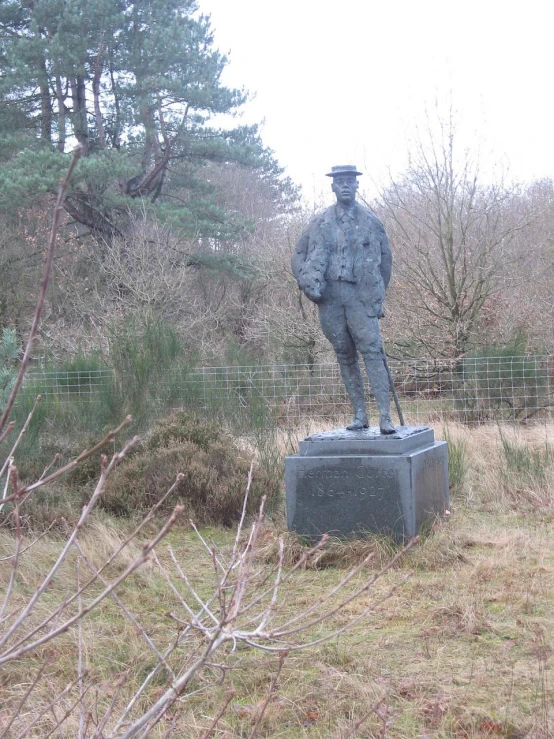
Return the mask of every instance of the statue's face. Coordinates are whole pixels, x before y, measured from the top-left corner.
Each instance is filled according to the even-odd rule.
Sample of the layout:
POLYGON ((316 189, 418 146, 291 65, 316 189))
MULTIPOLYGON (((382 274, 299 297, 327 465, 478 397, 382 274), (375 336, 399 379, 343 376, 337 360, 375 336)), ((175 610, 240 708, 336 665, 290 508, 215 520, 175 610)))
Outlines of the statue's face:
POLYGON ((338 202, 347 207, 351 205, 355 200, 358 183, 356 175, 342 174, 334 177, 332 187, 338 202))

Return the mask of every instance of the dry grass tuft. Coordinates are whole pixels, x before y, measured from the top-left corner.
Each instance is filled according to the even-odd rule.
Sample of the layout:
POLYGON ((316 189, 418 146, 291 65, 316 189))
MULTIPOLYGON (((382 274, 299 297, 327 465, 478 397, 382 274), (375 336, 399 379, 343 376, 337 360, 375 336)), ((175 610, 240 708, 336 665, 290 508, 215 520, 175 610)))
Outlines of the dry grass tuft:
POLYGON ((458 424, 448 424, 442 435, 450 441, 456 455, 462 447, 464 456, 462 482, 454 487, 452 494, 467 503, 499 511, 518 510, 529 510, 554 513, 554 426, 545 424, 524 427, 507 424, 484 426, 469 429, 458 424))
MULTIPOLYGON (((373 555, 367 566, 372 569, 380 570, 400 549, 389 537, 372 536, 368 539, 356 539, 345 541, 331 536, 326 544, 313 553, 302 565, 302 569, 317 570, 328 568, 347 569, 354 567, 373 555)), ((279 558, 280 538, 284 543, 284 562, 287 567, 291 567, 295 565, 304 557, 310 545, 294 532, 283 532, 269 524, 265 529, 257 554, 258 558, 267 564, 275 564, 279 558)))
POLYGON ((112 568, 112 572, 125 569, 135 560, 140 551, 140 546, 135 540, 125 544, 128 537, 128 532, 107 516, 98 515, 93 518, 80 537, 80 542, 83 552, 94 568, 98 570, 116 551, 121 550, 112 568))

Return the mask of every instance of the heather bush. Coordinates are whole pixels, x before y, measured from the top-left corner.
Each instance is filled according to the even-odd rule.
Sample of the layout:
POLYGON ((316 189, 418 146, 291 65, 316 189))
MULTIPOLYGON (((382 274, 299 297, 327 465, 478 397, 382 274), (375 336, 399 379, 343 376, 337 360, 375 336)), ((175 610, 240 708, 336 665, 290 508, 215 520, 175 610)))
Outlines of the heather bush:
POLYGON ((177 445, 186 442, 190 442, 206 452, 217 442, 228 435, 222 428, 220 423, 203 419, 186 409, 182 409, 158 421, 149 434, 146 445, 149 450, 177 445))
MULTIPOLYGON (((251 458, 239 448, 231 436, 215 422, 204 421, 186 411, 178 411, 156 424, 147 440, 137 447, 133 454, 122 463, 110 478, 104 492, 102 505, 115 515, 126 516, 147 511, 160 500, 179 475, 180 479, 174 490, 161 507, 161 512, 166 513, 178 502, 185 506, 186 518, 193 518, 196 523, 230 526, 240 519, 251 458)), ((280 494, 281 481, 262 467, 255 466, 248 504, 249 513, 257 510, 263 495, 267 496, 269 503, 274 505, 280 494)))

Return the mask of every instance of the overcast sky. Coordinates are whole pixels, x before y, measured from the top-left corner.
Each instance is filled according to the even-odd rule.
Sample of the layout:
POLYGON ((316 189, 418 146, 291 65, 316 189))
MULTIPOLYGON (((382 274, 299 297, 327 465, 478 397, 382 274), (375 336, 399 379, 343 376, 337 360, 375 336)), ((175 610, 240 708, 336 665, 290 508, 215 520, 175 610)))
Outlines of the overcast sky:
POLYGON ((515 2, 508 0, 378 0, 199 0, 200 10, 211 15, 216 46, 231 58, 223 79, 227 85, 245 87, 256 95, 242 115, 245 123, 264 121, 263 139, 310 200, 330 187, 324 175, 333 164, 352 163, 372 177, 381 181, 389 167, 397 174, 405 165, 410 138, 437 97, 445 105, 450 96, 459 118, 460 143, 480 152, 486 173, 497 160, 519 181, 554 175, 554 4, 550 0, 515 2))

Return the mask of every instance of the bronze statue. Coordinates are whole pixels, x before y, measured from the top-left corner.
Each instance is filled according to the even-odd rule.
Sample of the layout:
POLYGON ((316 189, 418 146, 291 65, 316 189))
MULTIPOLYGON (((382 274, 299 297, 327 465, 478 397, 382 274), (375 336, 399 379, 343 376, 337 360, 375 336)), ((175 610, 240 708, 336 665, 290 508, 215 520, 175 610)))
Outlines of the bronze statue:
POLYGON ((362 355, 371 387, 379 409, 379 423, 381 434, 391 434, 395 432, 390 415, 389 378, 386 367, 379 325, 385 293, 391 277, 392 257, 389 243, 382 223, 373 213, 356 202, 357 178, 360 174, 353 165, 334 166, 328 175, 333 181, 332 188, 338 203, 312 219, 300 238, 292 259, 292 269, 300 288, 309 299, 318 305, 320 322, 323 331, 336 353, 343 381, 354 410, 354 421, 346 428, 357 431, 369 426, 365 405, 364 384, 358 360, 358 352, 362 355))

